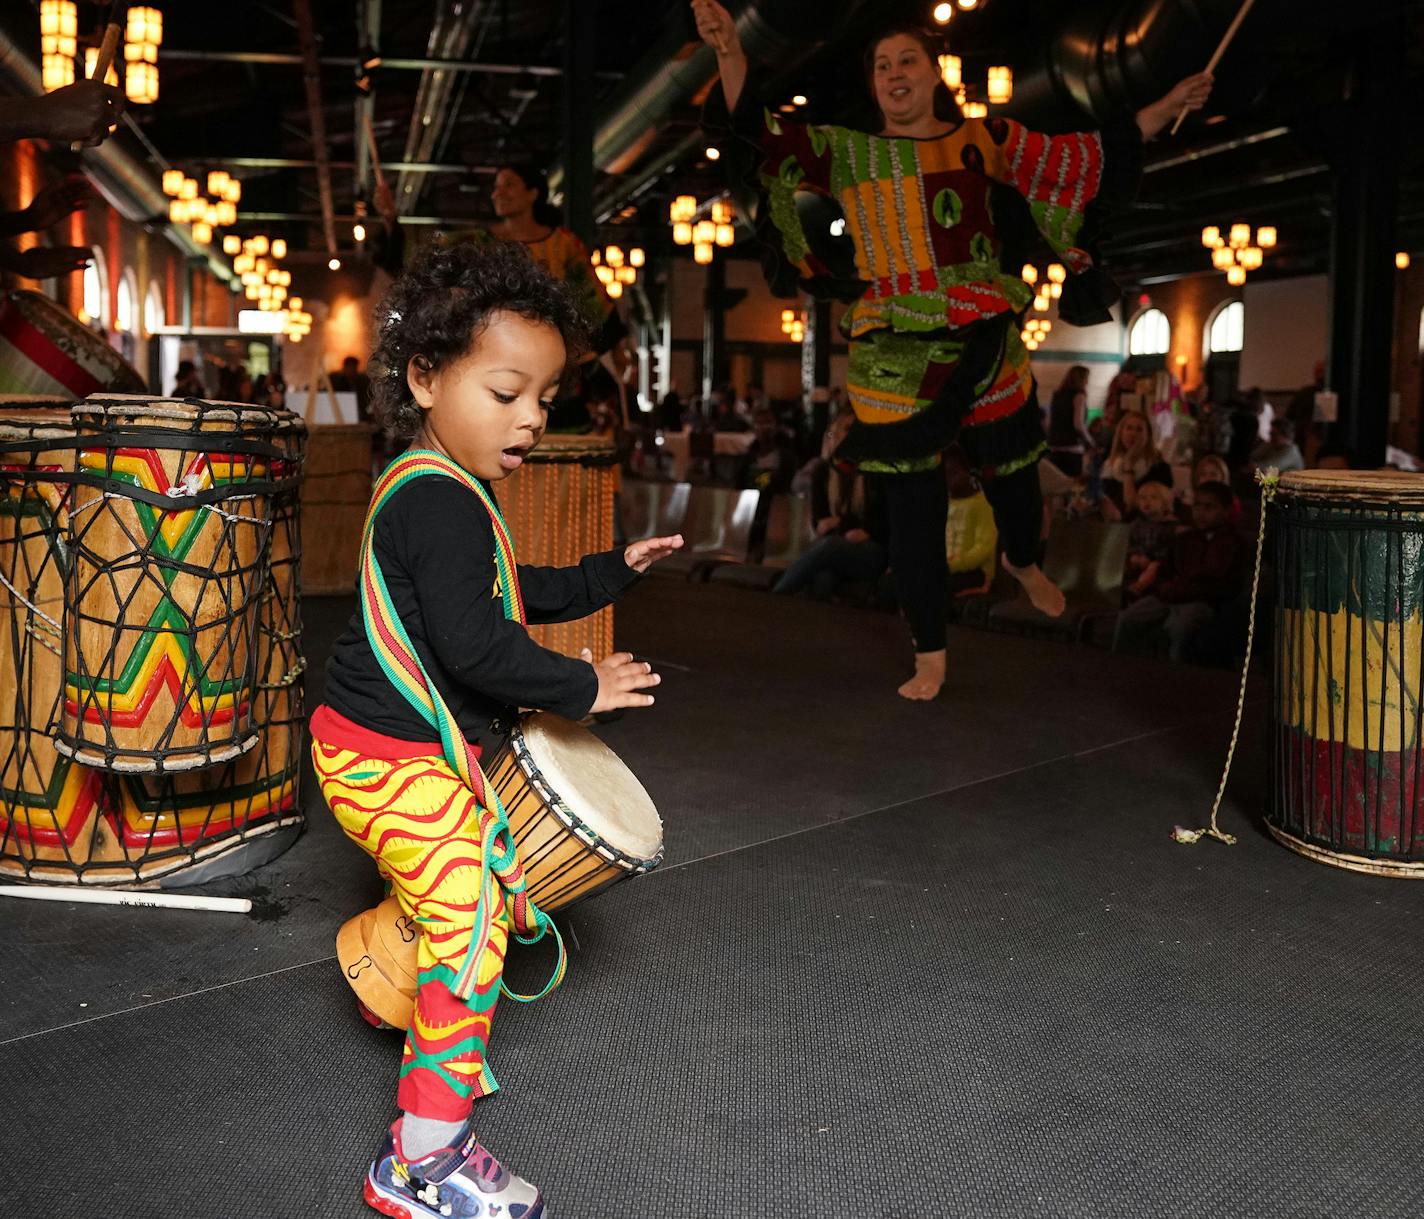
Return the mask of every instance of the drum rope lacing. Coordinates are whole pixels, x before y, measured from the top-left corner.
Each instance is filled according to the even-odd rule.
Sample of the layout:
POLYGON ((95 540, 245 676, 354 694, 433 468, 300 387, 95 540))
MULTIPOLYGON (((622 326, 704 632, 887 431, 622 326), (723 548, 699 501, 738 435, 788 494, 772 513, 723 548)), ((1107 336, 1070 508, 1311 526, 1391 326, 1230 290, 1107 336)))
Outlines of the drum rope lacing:
POLYGON ((1267 508, 1274 499, 1279 483, 1280 473, 1274 466, 1256 472, 1256 480, 1262 490, 1262 501, 1251 590, 1246 650, 1242 670, 1233 729, 1220 781, 1212 806, 1208 826, 1192 831, 1176 825, 1172 837, 1179 843, 1194 844, 1204 836, 1214 838, 1226 845, 1235 845, 1237 838, 1219 828, 1218 817, 1232 766, 1243 718, 1255 633, 1258 593, 1267 523, 1267 508))

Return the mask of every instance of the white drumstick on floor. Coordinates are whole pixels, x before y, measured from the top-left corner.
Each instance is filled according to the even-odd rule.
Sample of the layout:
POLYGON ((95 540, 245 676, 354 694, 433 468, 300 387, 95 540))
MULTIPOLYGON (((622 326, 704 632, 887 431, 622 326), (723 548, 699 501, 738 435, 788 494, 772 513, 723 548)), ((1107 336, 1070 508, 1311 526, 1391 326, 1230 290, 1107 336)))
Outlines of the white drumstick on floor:
POLYGON ((128 905, 239 913, 250 913, 252 906, 251 899, 217 897, 124 890, 96 889, 83 889, 67 886, 0 885, 0 895, 37 900, 112 905, 128 905))

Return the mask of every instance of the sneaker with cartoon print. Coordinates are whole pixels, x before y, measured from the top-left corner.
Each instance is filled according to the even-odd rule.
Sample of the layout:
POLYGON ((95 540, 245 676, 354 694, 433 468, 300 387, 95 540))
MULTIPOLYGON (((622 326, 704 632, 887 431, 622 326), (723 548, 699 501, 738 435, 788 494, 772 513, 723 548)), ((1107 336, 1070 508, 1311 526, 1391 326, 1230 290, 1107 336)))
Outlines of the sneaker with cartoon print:
POLYGON ((477 1142, 472 1124, 455 1146, 440 1150, 410 1162, 400 1152, 398 1122, 390 1129, 369 1169, 363 1193, 366 1203, 393 1219, 547 1219, 541 1194, 536 1187, 511 1172, 477 1142))

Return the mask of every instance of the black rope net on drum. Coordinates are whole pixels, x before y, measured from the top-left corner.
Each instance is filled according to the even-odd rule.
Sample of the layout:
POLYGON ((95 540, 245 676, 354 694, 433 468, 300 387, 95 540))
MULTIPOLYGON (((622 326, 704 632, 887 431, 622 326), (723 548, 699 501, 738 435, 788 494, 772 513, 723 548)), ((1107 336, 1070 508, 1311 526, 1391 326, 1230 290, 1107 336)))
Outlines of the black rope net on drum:
POLYGON ((1309 845, 1360 859, 1424 863, 1424 829, 1419 818, 1424 677, 1424 514, 1385 497, 1352 495, 1325 505, 1306 500, 1278 499, 1276 650, 1272 693, 1274 712, 1270 824, 1309 845))
POLYGON ((234 843, 298 821, 303 710, 299 571, 302 431, 298 423, 265 437, 206 428, 235 410, 189 400, 184 422, 162 419, 163 427, 92 424, 94 399, 74 408, 79 435, 69 441, 70 471, 18 470, 12 453, 5 481, 7 520, 24 521, 44 496, 62 503, 42 531, 0 526, 0 570, 10 585, 2 666, 13 668, 0 721, 0 870, 40 879, 116 882, 151 879, 231 849, 234 843), (36 597, 64 589, 62 628, 36 597), (48 653, 37 665, 36 646, 48 653))

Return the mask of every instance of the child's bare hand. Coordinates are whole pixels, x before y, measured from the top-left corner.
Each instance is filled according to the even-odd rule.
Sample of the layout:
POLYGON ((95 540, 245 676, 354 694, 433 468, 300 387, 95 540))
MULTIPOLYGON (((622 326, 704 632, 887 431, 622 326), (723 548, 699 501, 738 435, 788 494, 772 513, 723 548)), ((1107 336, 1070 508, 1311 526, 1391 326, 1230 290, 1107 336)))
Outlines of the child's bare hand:
POLYGON ((641 573, 646 572, 653 563, 667 557, 683 546, 683 538, 680 534, 666 537, 644 539, 630 544, 625 551, 625 560, 630 568, 641 573))
POLYGON ((590 710, 592 714, 623 708, 651 706, 654 702, 653 696, 639 692, 659 684, 661 679, 647 662, 637 660, 629 653, 615 653, 594 664, 590 649, 582 649, 581 658, 592 665, 598 678, 598 694, 590 710))

